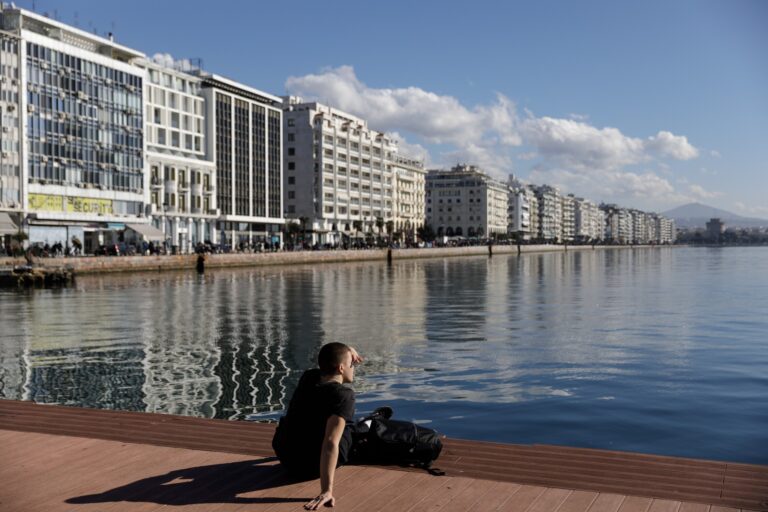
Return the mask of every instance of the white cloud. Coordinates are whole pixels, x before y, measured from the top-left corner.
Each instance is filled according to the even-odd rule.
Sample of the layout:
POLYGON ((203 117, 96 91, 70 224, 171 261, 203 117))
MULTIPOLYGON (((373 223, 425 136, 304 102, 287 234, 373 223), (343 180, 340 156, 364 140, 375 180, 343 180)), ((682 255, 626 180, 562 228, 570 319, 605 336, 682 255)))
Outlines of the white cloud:
POLYGON ((719 151, 715 150, 712 150, 709 152, 710 156, 717 158, 721 158, 721 155, 719 151))
POLYGON ((657 153, 659 156, 672 158, 678 160, 690 160, 699 156, 699 152, 695 147, 690 144, 685 136, 678 136, 666 131, 659 131, 656 135, 648 138, 643 144, 648 151, 657 153))
POLYGON ((517 116, 514 103, 499 93, 494 103, 470 109, 462 105, 456 98, 427 91, 417 87, 393 88, 371 88, 359 80, 351 66, 342 66, 325 70, 320 73, 287 78, 286 89, 289 94, 300 96, 307 100, 315 100, 326 103, 366 119, 372 128, 389 132, 407 132, 422 138, 426 143, 451 145, 455 150, 448 152, 448 157, 470 157, 480 159, 466 162, 506 164, 510 159, 505 157, 499 158, 505 147, 519 146, 522 142, 516 128, 517 116))
POLYGON ((705 190, 702 186, 696 184, 692 184, 688 186, 688 191, 691 196, 698 200, 702 200, 715 198, 720 196, 723 194, 719 192, 713 192, 705 190))
POLYGON ((428 168, 432 166, 431 158, 428 150, 418 143, 410 143, 398 132, 394 131, 389 133, 389 136, 395 141, 397 142, 400 153, 416 159, 422 160, 426 168, 428 168))
POLYGON ((645 138, 627 136, 616 127, 597 127, 588 123, 588 115, 570 113, 569 118, 539 117, 528 111, 520 116, 513 101, 499 93, 489 104, 467 107, 453 96, 437 94, 417 87, 383 88, 370 87, 359 79, 351 66, 324 69, 320 73, 288 78, 286 84, 287 93, 328 104, 366 119, 371 128, 395 134, 403 153, 422 157, 436 166, 449 166, 461 162, 475 164, 501 179, 514 170, 513 164, 537 158, 537 162, 529 177, 530 182, 561 185, 565 190, 596 199, 617 200, 621 198, 652 198, 655 203, 668 203, 711 197, 711 193, 698 186, 681 186, 679 190, 657 172, 671 173, 665 160, 689 160, 699 157, 699 151, 686 137, 663 130, 645 138), (658 170, 631 171, 628 167, 652 163, 658 170), (439 145, 440 154, 430 156, 425 145, 439 145), (515 155, 512 149, 522 145, 525 152, 515 155), (405 139, 404 134, 422 143, 415 144, 405 139))
POLYGON ((193 68, 191 61, 188 59, 175 59, 171 54, 167 53, 156 53, 151 57, 151 61, 155 63, 165 67, 179 69, 184 70, 188 70, 193 68))
POLYGON ((742 202, 737 202, 733 204, 739 212, 746 215, 752 215, 760 217, 768 217, 768 207, 764 206, 749 206, 742 202))

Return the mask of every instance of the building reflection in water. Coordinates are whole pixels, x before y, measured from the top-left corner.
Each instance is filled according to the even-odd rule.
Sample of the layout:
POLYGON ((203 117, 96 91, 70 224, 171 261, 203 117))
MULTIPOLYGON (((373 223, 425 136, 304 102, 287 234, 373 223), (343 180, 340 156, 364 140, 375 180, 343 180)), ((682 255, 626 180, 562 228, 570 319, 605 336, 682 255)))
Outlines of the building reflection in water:
POLYGON ((285 408, 303 369, 313 366, 319 347, 330 341, 341 341, 357 347, 368 361, 360 369, 356 386, 363 403, 403 399, 417 402, 514 403, 546 396, 565 397, 585 392, 578 382, 609 379, 636 371, 631 364, 649 353, 664 354, 665 365, 681 367, 688 364, 689 327, 678 323, 661 295, 668 292, 676 264, 671 250, 609 251, 404 261, 388 266, 378 262, 214 271, 202 276, 186 273, 83 277, 75 288, 0 295, 0 313, 6 318, 0 352, 0 397, 45 402, 218 418, 271 417, 285 408), (647 314, 656 311, 653 321, 633 315, 647 314))

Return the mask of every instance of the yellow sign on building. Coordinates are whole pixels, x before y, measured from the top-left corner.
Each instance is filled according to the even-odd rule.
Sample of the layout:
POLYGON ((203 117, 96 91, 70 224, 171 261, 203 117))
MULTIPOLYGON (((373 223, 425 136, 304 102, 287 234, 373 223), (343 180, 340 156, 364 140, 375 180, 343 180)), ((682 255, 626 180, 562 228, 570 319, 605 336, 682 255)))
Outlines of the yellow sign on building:
POLYGON ((91 213, 108 215, 113 213, 113 201, 109 199, 49 195, 47 194, 29 194, 29 208, 32 210, 62 212, 73 213, 91 213))

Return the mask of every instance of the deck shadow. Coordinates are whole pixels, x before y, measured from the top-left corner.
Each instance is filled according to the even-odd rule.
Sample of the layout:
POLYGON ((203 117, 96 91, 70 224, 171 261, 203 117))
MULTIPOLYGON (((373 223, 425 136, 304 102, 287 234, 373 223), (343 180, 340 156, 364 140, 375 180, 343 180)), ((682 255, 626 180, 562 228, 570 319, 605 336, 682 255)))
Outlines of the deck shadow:
POLYGON ((176 506, 212 503, 226 503, 249 504, 291 502, 306 502, 313 497, 280 497, 262 496, 250 498, 239 495, 284 486, 301 481, 289 475, 279 466, 271 463, 278 460, 274 457, 260 459, 179 469, 161 475, 145 478, 101 493, 68 498, 65 502, 69 504, 86 504, 116 502, 149 502, 164 505, 172 505, 176 506))

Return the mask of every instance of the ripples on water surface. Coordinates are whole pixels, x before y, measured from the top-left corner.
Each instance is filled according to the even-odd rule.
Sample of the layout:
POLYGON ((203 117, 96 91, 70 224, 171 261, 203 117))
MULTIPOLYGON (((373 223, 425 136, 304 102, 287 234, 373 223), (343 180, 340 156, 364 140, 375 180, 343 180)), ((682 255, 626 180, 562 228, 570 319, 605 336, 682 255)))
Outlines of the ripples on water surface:
POLYGON ((312 365, 319 346, 330 341, 344 341, 358 347, 368 361, 357 374, 358 413, 389 403, 400 417, 428 423, 451 436, 516 443, 548 443, 749 462, 768 463, 768 349, 768 250, 760 248, 689 249, 664 248, 408 261, 393 264, 367 263, 218 271, 199 276, 191 273, 112 275, 79 278, 75 289, 0 292, 0 397, 41 402, 237 419, 278 417, 304 368, 312 365))

